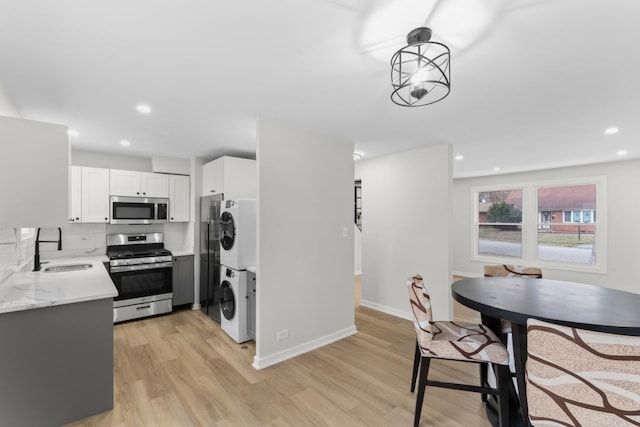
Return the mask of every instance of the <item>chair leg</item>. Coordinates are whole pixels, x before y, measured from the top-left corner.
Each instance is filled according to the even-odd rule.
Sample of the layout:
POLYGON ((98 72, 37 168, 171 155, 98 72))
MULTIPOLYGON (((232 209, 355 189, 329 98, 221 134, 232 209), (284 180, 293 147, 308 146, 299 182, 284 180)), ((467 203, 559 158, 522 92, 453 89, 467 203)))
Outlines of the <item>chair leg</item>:
POLYGON ((423 358, 421 356, 420 365, 420 376, 417 395, 416 400, 416 405, 414 419, 414 427, 418 427, 419 426, 422 407, 425 391, 429 368, 430 362, 430 358, 427 357, 423 358))
MULTIPOLYGON (((488 384, 488 368, 489 364, 487 363, 479 363, 480 375, 480 385, 483 386, 487 386, 488 384)), ((481 398, 482 402, 487 402, 487 396, 489 396, 485 393, 481 393, 481 398)))
POLYGON ((421 353, 419 347, 417 340, 416 343, 414 357, 413 371, 412 375, 411 390, 412 394, 415 390, 415 387, 417 378, 418 370, 420 366, 421 353))
POLYGON ((509 401, 509 395, 511 379, 510 369, 508 365, 497 365, 496 380, 498 388, 498 400, 499 422, 499 427, 506 427, 510 426, 509 401))

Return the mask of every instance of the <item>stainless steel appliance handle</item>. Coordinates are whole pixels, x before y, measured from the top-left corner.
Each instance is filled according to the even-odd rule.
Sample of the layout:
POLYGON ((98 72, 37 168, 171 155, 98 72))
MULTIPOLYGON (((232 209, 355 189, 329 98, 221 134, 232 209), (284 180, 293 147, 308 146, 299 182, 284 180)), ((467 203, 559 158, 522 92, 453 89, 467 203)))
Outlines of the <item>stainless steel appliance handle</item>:
POLYGON ((172 262, 170 261, 168 262, 155 263, 145 264, 129 265, 123 266, 114 266, 110 267, 110 273, 126 272, 135 271, 157 269, 164 268, 168 268, 172 267, 172 262))

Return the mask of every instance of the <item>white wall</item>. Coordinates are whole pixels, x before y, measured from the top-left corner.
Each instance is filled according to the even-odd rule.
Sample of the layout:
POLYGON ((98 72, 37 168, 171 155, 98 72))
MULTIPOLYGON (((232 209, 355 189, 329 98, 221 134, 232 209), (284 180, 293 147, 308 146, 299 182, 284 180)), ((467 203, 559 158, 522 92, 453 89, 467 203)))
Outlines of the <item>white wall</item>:
POLYGON ((72 149, 71 158, 71 164, 75 166, 83 166, 101 168, 129 170, 147 172, 152 172, 152 163, 151 158, 147 157, 128 156, 87 150, 72 149))
POLYGON ((259 183, 258 198, 258 237, 257 340, 254 367, 260 369, 322 346, 355 333, 353 273, 354 260, 353 231, 353 142, 322 136, 262 119, 258 126, 258 146, 257 159, 259 183), (277 341, 277 332, 288 329, 288 338, 277 341))
POLYGON ((353 227, 354 233, 354 275, 362 275, 362 233, 358 227, 354 223, 353 227))
POLYGON ((640 227, 636 226, 640 205, 640 194, 637 189, 637 184, 640 180, 640 160, 627 161, 513 174, 455 180, 453 188, 454 219, 453 236, 454 256, 453 261, 456 274, 481 277, 484 263, 471 261, 471 231, 474 208, 471 202, 471 188, 476 186, 552 180, 596 176, 606 176, 607 216, 608 220, 607 229, 607 264, 608 270, 606 274, 577 272, 545 268, 542 273, 546 278, 595 284, 637 293, 640 293, 640 283, 638 279, 637 266, 640 255, 640 227))
POLYGON ((447 144, 435 146, 357 162, 355 178, 362 180, 362 211, 363 219, 362 242, 362 305, 406 318, 410 318, 409 302, 405 282, 409 276, 418 273, 422 274, 431 293, 434 306, 434 319, 446 320, 451 317, 450 285, 451 281, 450 245, 451 197, 452 179, 451 146, 447 144))

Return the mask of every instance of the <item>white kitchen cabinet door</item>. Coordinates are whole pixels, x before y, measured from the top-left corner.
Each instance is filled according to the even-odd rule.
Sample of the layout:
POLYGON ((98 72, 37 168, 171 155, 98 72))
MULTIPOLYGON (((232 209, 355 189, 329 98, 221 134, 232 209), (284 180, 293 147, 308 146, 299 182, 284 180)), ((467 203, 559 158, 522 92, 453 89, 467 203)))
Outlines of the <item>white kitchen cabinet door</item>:
POLYGON ((257 168, 256 161, 251 159, 246 159, 226 156, 224 165, 224 199, 237 199, 242 198, 255 199, 257 196, 257 168))
POLYGON ((141 195, 145 197, 154 197, 165 198, 169 197, 169 179, 167 174, 151 173, 141 172, 141 195))
POLYGON ((70 192, 70 201, 69 222, 73 223, 77 223, 81 222, 82 206, 82 167, 76 166, 72 166, 71 169, 70 192))
POLYGON ((223 193, 225 199, 248 198, 256 198, 257 192, 257 168, 255 160, 239 158, 228 156, 224 156, 203 165, 203 196, 212 194, 223 193))
POLYGON ((190 219, 190 211, 189 207, 190 195, 190 177, 182 175, 169 175, 169 206, 170 214, 169 218, 170 222, 188 222, 190 219))
POLYGON ((81 223, 109 223, 109 201, 110 173, 109 169, 82 167, 81 204, 81 223))
POLYGON ((110 195, 137 197, 151 197, 168 198, 169 194, 169 184, 167 175, 147 172, 132 171, 111 169, 110 172, 110 195))
POLYGON ((218 193, 224 193, 224 162, 223 158, 219 158, 203 165, 203 178, 202 195, 205 196, 218 193))
POLYGON ((133 171, 110 169, 110 194, 118 196, 133 196, 131 197, 141 196, 141 173, 137 171, 133 171))

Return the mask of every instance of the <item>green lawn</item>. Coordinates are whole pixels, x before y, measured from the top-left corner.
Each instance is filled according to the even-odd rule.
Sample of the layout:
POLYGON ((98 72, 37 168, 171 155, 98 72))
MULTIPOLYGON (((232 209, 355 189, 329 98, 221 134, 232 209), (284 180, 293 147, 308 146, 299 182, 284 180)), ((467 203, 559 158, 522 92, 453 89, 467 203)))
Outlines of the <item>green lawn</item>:
MULTIPOLYGON (((538 243, 544 245, 568 247, 593 244, 595 235, 582 233, 580 236, 577 234, 542 232, 538 232, 538 243)), ((521 232, 518 230, 502 230, 491 227, 480 227, 480 240, 494 240, 498 241, 520 243, 521 241, 521 232)))

